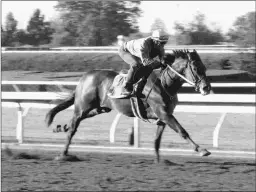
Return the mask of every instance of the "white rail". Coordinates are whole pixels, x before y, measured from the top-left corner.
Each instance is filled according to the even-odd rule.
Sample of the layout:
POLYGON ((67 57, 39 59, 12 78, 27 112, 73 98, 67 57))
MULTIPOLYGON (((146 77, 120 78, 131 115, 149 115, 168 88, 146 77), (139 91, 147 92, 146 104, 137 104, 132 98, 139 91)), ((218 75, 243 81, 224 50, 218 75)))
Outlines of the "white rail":
MULTIPOLYGON (((255 99, 255 95, 244 94, 238 95, 240 94, 212 94, 205 96, 203 96, 199 94, 181 94, 183 93, 179 94, 178 95, 179 102, 201 102, 212 103, 216 102, 221 103, 255 103, 256 97, 255 99)), ((61 98, 65 97, 69 95, 69 93, 61 92, 2 92, 2 100, 40 100, 52 100, 61 98)))
MULTIPOLYGON (((23 84, 21 85, 76 85, 80 82, 76 81, 6 81, 4 80, 0 82, 2 83, 0 84, 5 85, 11 85, 15 84, 19 85, 23 84)), ((256 83, 211 83, 211 86, 214 87, 255 87, 256 85, 256 83)), ((190 87, 192 86, 184 82, 183 87, 190 87)))
MULTIPOLYGON (((217 94, 202 96, 199 94, 178 94, 178 98, 181 103, 175 108, 175 112, 182 112, 205 113, 220 113, 222 114, 214 130, 213 135, 213 146, 218 148, 218 143, 219 131, 227 113, 244 113, 255 114, 255 95, 251 94, 217 94), (195 102, 199 103, 196 105, 190 105, 195 102)), ((67 96, 69 93, 61 92, 2 92, 2 107, 18 107, 17 140, 18 138, 19 143, 23 143, 23 133, 24 129, 23 122, 26 115, 30 107, 39 108, 51 108, 55 106, 54 104, 49 104, 49 102, 55 99, 59 99, 67 96)), ((79 82, 72 82, 50 81, 43 82, 39 81, 2 81, 2 85, 11 85, 16 86, 21 84, 56 85, 77 85, 79 82)), ((255 83, 212 83, 212 87, 255 87, 255 83)), ((112 124, 110 130, 110 141, 114 142, 115 135, 115 131, 121 116, 122 115, 118 113, 112 124)), ((135 147, 139 147, 139 141, 140 137, 139 130, 139 119, 135 117, 134 121, 134 125, 135 147)), ((15 91, 19 91, 19 87, 16 87, 15 91)), ((185 84, 186 87, 191 85, 185 84)), ((72 109, 73 107, 68 108, 72 109)))
MULTIPOLYGON (((108 53, 117 53, 118 51, 119 50, 114 50, 110 49, 112 50, 37 50, 25 50, 21 51, 17 50, 12 50, 2 51, 2 53, 32 53, 30 54, 37 53, 103 53, 101 54, 108 53)), ((197 52, 200 53, 255 53, 255 50, 219 50, 199 50, 198 48, 197 52)), ((166 50, 166 53, 172 53, 172 50, 166 50)))
MULTIPOLYGON (((89 47, 66 47, 44 48, 24 48, 20 47, 14 48, 6 47, 2 48, 2 53, 32 53, 30 54, 37 53, 103 53, 101 54, 108 53, 117 53, 119 47, 117 46, 99 46, 93 47, 87 46, 89 47)), ((255 53, 255 47, 251 47, 249 48, 232 46, 214 45, 190 45, 192 46, 184 45, 177 45, 173 46, 167 45, 165 48, 166 52, 172 52, 172 50, 179 49, 186 49, 190 50, 195 49, 200 53, 255 53)))

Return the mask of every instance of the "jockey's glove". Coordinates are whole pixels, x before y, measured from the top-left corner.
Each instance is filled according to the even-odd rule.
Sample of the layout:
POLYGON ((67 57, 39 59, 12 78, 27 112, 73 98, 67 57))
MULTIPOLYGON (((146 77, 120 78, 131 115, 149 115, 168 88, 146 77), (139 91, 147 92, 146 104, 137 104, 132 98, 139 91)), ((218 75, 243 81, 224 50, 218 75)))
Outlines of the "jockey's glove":
POLYGON ((156 60, 152 60, 148 62, 147 63, 146 65, 151 67, 153 70, 156 69, 160 68, 162 66, 161 62, 160 62, 156 60))

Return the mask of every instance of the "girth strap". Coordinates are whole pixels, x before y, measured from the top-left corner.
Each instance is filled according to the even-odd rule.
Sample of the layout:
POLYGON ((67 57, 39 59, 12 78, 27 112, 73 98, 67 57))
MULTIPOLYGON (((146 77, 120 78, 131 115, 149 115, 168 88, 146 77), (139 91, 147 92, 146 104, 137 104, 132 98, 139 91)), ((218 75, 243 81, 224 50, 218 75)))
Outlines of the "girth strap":
POLYGON ((151 120, 147 118, 146 112, 146 108, 143 102, 140 98, 136 97, 131 97, 130 99, 133 113, 135 116, 144 121, 147 122, 155 124, 157 124, 160 120, 158 119, 154 121, 151 120))

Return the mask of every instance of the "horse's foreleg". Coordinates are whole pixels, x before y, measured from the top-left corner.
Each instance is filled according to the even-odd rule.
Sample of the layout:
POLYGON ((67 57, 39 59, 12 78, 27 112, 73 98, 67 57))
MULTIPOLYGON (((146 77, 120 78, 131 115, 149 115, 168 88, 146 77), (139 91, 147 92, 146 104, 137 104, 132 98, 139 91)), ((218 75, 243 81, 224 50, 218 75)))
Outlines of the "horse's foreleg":
POLYGON ((169 117, 166 123, 176 132, 180 134, 179 135, 189 143, 193 147, 194 151, 199 152, 201 156, 207 156, 211 154, 210 152, 205 149, 201 149, 201 147, 193 141, 187 132, 180 124, 172 114, 171 116, 167 116, 169 117))
POLYGON ((162 135, 163 132, 165 127, 165 123, 161 122, 162 123, 159 123, 157 128, 154 144, 156 156, 156 162, 159 163, 160 159, 159 154, 159 150, 161 141, 162 135))

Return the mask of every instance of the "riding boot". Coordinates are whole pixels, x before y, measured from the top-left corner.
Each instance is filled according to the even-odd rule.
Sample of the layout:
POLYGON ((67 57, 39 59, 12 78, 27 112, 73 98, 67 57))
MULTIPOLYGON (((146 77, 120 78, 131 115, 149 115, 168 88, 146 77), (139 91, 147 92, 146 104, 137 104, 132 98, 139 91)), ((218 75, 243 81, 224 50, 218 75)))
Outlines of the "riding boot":
POLYGON ((152 66, 143 66, 143 73, 139 74, 142 76, 140 77, 141 79, 138 83, 137 87, 136 88, 135 94, 139 97, 145 97, 142 93, 145 86, 147 82, 147 78, 149 77, 153 70, 151 67, 152 66))
POLYGON ((134 71, 134 67, 131 67, 128 72, 126 80, 123 87, 122 87, 121 91, 121 95, 126 96, 130 96, 132 94, 133 88, 133 81, 134 71))
POLYGON ((141 97, 139 98, 143 98, 146 96, 142 94, 144 88, 147 82, 147 78, 143 77, 138 83, 138 84, 135 91, 136 96, 141 97))

